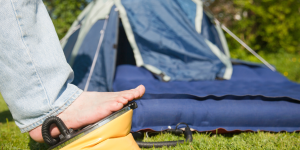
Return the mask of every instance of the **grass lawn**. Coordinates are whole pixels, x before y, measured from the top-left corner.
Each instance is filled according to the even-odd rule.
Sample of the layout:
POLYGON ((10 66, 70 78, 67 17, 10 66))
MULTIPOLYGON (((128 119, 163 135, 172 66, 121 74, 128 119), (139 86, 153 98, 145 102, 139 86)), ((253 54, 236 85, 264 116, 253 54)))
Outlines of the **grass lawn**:
MULTIPOLYGON (((272 65, 276 67, 277 71, 281 73, 285 76, 292 81, 300 83, 300 52, 297 54, 279 53, 273 54, 259 53, 260 57, 261 56, 272 65)), ((261 63, 254 55, 250 54, 249 53, 247 50, 243 49, 239 49, 235 50, 231 50, 231 57, 237 59, 245 60, 248 61, 261 63)))
MULTIPOLYGON (((259 132, 251 133, 247 133, 233 134, 226 134, 194 133, 194 143, 187 143, 176 147, 168 148, 165 147, 161 149, 177 149, 175 150, 187 149, 191 150, 198 149, 300 149, 300 133, 279 133, 259 132)), ((4 101, 0 95, 0 150, 23 149, 47 149, 47 145, 37 143, 30 139, 28 133, 22 134, 21 135, 20 131, 13 121, 12 117, 4 101)), ((300 83, 300 55, 282 54, 260 54, 269 62, 277 67, 278 71, 285 75, 289 79, 300 83)), ((162 134, 149 138, 145 138, 144 141, 165 141, 172 140, 183 139, 183 137, 178 137, 168 134, 162 134)), ((234 50, 231 57, 258 62, 259 62, 256 58, 250 55, 246 51, 240 50, 234 50)))

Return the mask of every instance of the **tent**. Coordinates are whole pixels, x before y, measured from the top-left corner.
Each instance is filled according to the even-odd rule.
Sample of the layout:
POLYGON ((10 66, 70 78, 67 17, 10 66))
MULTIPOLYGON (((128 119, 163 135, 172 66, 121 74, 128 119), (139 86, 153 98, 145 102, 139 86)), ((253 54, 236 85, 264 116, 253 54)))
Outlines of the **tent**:
POLYGON ((138 108, 134 111, 132 128, 133 132, 146 130, 159 131, 174 127, 178 122, 186 122, 193 129, 199 131, 213 131, 218 128, 225 132, 239 130, 262 130, 278 132, 283 130, 290 132, 300 130, 300 113, 298 109, 300 105, 300 85, 290 81, 280 74, 269 69, 263 65, 231 59, 229 49, 223 32, 219 24, 214 22, 214 18, 203 10, 202 0, 154 0, 150 1, 144 0, 94 0, 84 9, 61 42, 67 60, 75 72, 74 84, 87 91, 118 91, 130 89, 142 84, 146 86, 146 93, 141 99, 137 100, 138 108))

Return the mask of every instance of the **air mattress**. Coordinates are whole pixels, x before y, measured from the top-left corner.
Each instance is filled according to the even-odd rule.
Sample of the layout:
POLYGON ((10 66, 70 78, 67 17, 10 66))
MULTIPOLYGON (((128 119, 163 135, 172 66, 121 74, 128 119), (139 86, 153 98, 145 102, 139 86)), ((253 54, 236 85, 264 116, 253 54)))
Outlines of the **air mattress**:
POLYGON ((242 65, 234 65, 232 79, 228 80, 200 81, 192 81, 188 82, 180 81, 163 82, 158 80, 150 72, 143 68, 129 65, 121 65, 117 67, 113 88, 115 92, 130 89, 142 84, 146 87, 146 93, 141 99, 137 100, 138 108, 134 111, 132 127, 133 132, 144 130, 160 131, 170 128, 175 128, 176 123, 183 122, 189 123, 190 127, 198 131, 212 131, 218 129, 221 131, 226 132, 239 130, 244 131, 256 131, 260 130, 277 132, 282 131, 286 131, 291 132, 300 130, 300 85, 290 81, 279 73, 260 66, 242 65))

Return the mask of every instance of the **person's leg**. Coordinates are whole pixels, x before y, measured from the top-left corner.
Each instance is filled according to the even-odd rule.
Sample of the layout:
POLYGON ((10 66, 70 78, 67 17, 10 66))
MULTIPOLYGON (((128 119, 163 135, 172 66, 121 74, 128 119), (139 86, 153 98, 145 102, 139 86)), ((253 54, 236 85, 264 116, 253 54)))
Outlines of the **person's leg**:
MULTIPOLYGON (((112 112, 120 109, 129 101, 140 97, 145 93, 145 89, 142 85, 135 89, 128 91, 113 93, 83 92, 75 86, 69 83, 73 80, 73 72, 66 61, 53 25, 42 0, 0 0, 0 62, 1 66, 0 73, 0 91, 8 106, 18 127, 24 132, 29 132, 31 137, 37 141, 42 141, 41 130, 40 126, 47 117, 57 115, 64 121, 69 128, 78 128, 88 124, 96 122, 110 114, 112 112)), ((55 127, 50 134, 57 135, 58 131, 55 127)))

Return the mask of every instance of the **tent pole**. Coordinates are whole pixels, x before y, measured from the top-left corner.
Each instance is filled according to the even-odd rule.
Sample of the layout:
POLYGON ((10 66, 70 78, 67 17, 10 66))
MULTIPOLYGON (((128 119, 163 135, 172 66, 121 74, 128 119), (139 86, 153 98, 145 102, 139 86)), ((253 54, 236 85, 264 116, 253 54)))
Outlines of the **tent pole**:
POLYGON ((101 35, 99 41, 97 48, 92 64, 88 78, 85 86, 84 91, 87 91, 88 89, 91 78, 92 75, 94 70, 95 66, 98 56, 101 46, 103 41, 106 28, 109 16, 107 16, 102 29, 100 32, 101 35))
POLYGON ((214 18, 217 25, 220 25, 222 29, 226 32, 231 36, 245 48, 256 57, 261 61, 269 68, 273 71, 276 71, 276 69, 265 60, 252 49, 244 42, 233 33, 224 25, 219 22, 216 18, 214 18))

